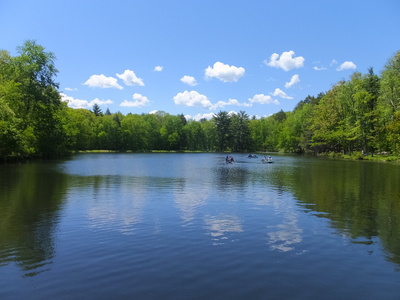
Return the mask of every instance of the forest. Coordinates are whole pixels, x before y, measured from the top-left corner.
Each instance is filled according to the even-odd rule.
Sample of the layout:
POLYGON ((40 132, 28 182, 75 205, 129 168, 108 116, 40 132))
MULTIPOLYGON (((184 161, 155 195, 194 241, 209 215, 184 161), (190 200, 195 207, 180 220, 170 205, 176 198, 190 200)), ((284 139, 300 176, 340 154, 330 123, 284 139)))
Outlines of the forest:
POLYGON ((5 50, 0 51, 0 158, 1 162, 37 157, 43 158, 56 157, 77 151, 99 150, 144 152, 149 151, 196 151, 213 152, 217 151, 246 152, 286 152, 333 156, 356 155, 360 156, 381 154, 398 157, 400 152, 400 51, 389 58, 380 74, 375 74, 372 66, 366 75, 358 72, 353 73, 349 80, 344 80, 332 85, 331 89, 314 96, 309 95, 297 104, 293 111, 281 111, 268 117, 256 118, 243 111, 233 115, 225 111, 217 112, 211 120, 186 120, 183 115, 171 115, 163 111, 152 114, 123 114, 119 112, 102 111, 98 105, 94 105, 92 110, 69 108, 66 102, 61 101, 58 83, 54 80, 58 72, 55 66, 55 55, 34 41, 27 41, 18 48, 18 55, 13 57, 5 50))

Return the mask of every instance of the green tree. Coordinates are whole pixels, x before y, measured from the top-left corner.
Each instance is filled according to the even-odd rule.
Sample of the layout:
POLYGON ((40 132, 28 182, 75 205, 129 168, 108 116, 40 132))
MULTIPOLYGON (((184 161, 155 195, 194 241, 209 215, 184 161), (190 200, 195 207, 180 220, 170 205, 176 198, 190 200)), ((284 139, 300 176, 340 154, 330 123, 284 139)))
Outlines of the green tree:
POLYGON ((300 109, 295 110, 292 112, 288 112, 285 120, 282 124, 281 130, 279 138, 279 147, 287 152, 295 152, 302 153, 308 151, 310 148, 310 142, 312 134, 309 129, 310 123, 311 112, 312 106, 308 103, 303 105, 300 109))
POLYGON ((148 123, 144 122, 141 116, 136 114, 126 115, 121 124, 121 128, 123 135, 122 137, 124 145, 124 148, 129 150, 136 151, 144 150, 148 149, 148 123))
POLYGON ((204 144, 205 138, 205 137, 201 123, 190 119, 184 127, 184 130, 186 134, 187 138, 187 146, 189 150, 206 150, 206 148, 204 144))
POLYGON ((250 122, 249 117, 244 111, 241 111, 237 114, 233 114, 230 119, 230 123, 229 127, 231 139, 230 140, 231 144, 231 148, 235 151, 243 152, 246 150, 253 150, 251 141, 251 137, 249 123, 250 122))
POLYGON ((95 103, 92 108, 92 112, 96 115, 94 116, 101 116, 103 115, 102 111, 100 107, 97 103, 95 103))
POLYGON ((214 115, 213 120, 214 123, 216 127, 217 132, 218 146, 218 150, 220 151, 224 151, 226 150, 229 143, 230 136, 229 132, 230 126, 230 117, 226 111, 220 111, 219 113, 214 115))
POLYGON ((115 115, 110 115, 106 114, 100 118, 98 118, 96 142, 98 149, 107 150, 119 150, 123 148, 121 142, 122 144, 121 137, 121 127, 114 116, 115 115))
POLYGON ((387 62, 381 75, 379 104, 378 105, 381 118, 380 122, 383 129, 380 133, 386 137, 386 141, 390 141, 390 151, 397 152, 397 146, 396 131, 393 131, 396 126, 394 126, 395 120, 395 112, 400 109, 400 50, 387 62))
POLYGON ((146 122, 148 131, 148 148, 152 150, 162 150, 163 148, 163 142, 161 138, 161 134, 160 132, 162 125, 163 120, 163 116, 159 114, 143 114, 143 121, 146 122))
POLYGON ((182 150, 181 143, 181 137, 183 126, 182 119, 178 116, 174 116, 166 114, 163 120, 163 124, 160 130, 161 137, 164 146, 166 150, 182 150))
POLYGON ((213 120, 205 120, 205 119, 201 121, 201 127, 204 134, 204 146, 206 151, 213 151, 217 149, 217 145, 218 135, 217 128, 213 120))
POLYGON ((337 100, 337 94, 340 83, 326 93, 326 95, 322 98, 317 106, 315 106, 310 127, 311 131, 313 132, 311 140, 311 146, 314 152, 318 153, 322 152, 333 151, 338 152, 342 151, 345 137, 344 135, 343 118, 342 119, 343 114, 342 109, 337 100))
POLYGON ((95 136, 96 138, 95 129, 95 121, 94 116, 89 110, 85 109, 77 109, 67 108, 67 121, 65 127, 69 140, 69 146, 71 150, 88 150, 95 149, 95 136))
POLYGON ((33 41, 26 41, 23 46, 17 48, 19 56, 11 57, 3 50, 0 55, 0 68, 2 87, 1 96, 8 106, 14 113, 17 120, 15 129, 21 137, 21 142, 24 146, 19 148, 18 152, 25 155, 34 154, 41 156, 50 156, 59 154, 65 151, 67 138, 64 129, 64 115, 66 107, 65 103, 61 103, 61 98, 58 92, 58 84, 54 79, 57 73, 54 63, 55 57, 53 53, 44 51, 44 47, 40 46, 33 41))

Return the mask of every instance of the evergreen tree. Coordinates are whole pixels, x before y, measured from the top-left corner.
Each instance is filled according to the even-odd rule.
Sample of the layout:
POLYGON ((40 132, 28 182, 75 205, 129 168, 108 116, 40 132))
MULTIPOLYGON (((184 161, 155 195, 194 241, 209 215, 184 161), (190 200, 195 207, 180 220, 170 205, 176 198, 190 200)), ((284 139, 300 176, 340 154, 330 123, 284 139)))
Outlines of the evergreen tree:
POLYGON ((97 103, 95 103, 92 108, 92 112, 97 116, 99 116, 103 115, 102 112, 102 111, 100 107, 97 103))

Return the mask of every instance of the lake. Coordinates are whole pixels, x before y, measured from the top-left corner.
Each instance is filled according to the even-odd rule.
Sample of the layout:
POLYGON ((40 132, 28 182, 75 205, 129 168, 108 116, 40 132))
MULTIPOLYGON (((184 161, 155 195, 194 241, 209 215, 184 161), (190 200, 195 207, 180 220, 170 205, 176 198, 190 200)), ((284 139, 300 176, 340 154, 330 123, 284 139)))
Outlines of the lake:
POLYGON ((101 154, 80 154, 64 160, 37 161, 20 164, 0 165, 0 299, 336 299, 400 299, 400 166, 394 164, 309 158, 296 156, 273 156, 274 163, 264 165, 259 158, 248 158, 243 154, 232 154, 236 161, 231 164, 225 162, 225 154, 182 153, 126 154, 105 153, 101 154))

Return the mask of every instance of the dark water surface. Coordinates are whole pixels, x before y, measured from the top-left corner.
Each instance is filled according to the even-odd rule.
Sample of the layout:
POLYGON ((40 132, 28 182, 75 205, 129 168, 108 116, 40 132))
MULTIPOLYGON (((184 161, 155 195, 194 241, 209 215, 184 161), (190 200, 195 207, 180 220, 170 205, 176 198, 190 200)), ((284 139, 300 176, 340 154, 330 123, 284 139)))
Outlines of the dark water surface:
POLYGON ((66 160, 0 166, 0 299, 400 299, 400 166, 380 163, 327 160, 288 156, 276 156, 274 164, 263 164, 260 159, 248 159, 242 154, 234 154, 235 163, 226 165, 223 154, 82 154, 66 160))

